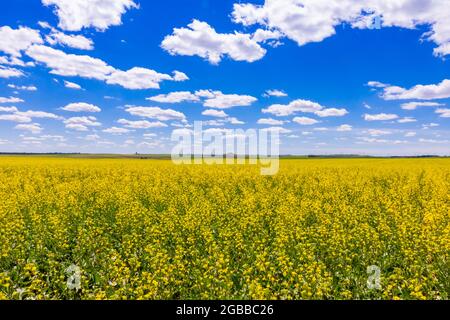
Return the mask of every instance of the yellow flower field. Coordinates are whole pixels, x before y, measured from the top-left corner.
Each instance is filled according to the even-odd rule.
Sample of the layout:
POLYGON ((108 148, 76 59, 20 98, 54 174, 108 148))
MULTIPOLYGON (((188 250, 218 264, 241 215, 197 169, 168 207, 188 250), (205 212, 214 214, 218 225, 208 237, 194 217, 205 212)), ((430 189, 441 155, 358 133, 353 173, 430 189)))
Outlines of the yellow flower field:
POLYGON ((0 298, 5 299, 450 299, 450 159, 318 159, 282 160, 277 176, 261 176, 259 167, 238 165, 196 166, 176 166, 164 160, 116 159, 80 159, 41 157, 0 157, 0 298), (370 265, 380 269, 380 287, 368 287, 371 274, 366 271, 370 265))

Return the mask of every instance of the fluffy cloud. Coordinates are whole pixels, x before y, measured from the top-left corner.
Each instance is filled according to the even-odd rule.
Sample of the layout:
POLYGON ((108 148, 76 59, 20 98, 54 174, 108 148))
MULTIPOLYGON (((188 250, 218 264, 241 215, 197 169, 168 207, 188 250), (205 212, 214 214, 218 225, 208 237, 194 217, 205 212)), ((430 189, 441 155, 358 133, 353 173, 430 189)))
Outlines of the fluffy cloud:
POLYGON ((257 30, 256 30, 252 37, 253 40, 259 43, 260 42, 265 42, 268 40, 276 40, 284 36, 283 35, 281 32, 274 30, 276 31, 271 30, 259 29, 257 30))
POLYGON ((443 106, 443 104, 434 102, 408 102, 410 103, 405 103, 401 105, 401 108, 405 110, 414 110, 418 108, 419 107, 434 107, 443 106))
POLYGON ((411 123, 416 122, 418 121, 414 118, 410 117, 403 117, 405 118, 398 119, 397 122, 400 123, 411 123))
POLYGON ((0 103, 20 103, 25 101, 21 99, 16 97, 10 97, 8 98, 4 97, 0 97, 0 103))
POLYGON ((345 124, 344 125, 340 125, 336 130, 339 132, 345 132, 352 131, 353 127, 351 125, 345 124))
POLYGON ((131 131, 129 129, 116 127, 110 127, 112 128, 104 129, 103 132, 113 134, 119 134, 117 135, 128 133, 131 131))
POLYGON ((377 137, 385 135, 391 135, 392 133, 391 131, 375 129, 370 129, 366 131, 370 136, 375 137, 377 137))
POLYGON ((32 85, 30 86, 19 86, 12 84, 8 84, 8 87, 15 90, 32 91, 37 91, 37 87, 32 85))
POLYGON ((269 125, 277 126, 280 125, 284 124, 284 121, 280 120, 278 120, 271 118, 262 118, 257 121, 258 124, 269 125))
POLYGON ((367 84, 367 86, 374 88, 384 88, 390 85, 377 81, 369 81, 367 84))
POLYGON ((234 107, 245 106, 249 106, 253 103, 257 101, 257 98, 248 95, 228 94, 224 94, 219 91, 213 91, 203 90, 195 92, 198 96, 202 96, 208 98, 204 102, 204 106, 206 107, 222 109, 226 109, 234 107))
POLYGON ((225 118, 229 116, 222 110, 209 109, 202 112, 202 115, 214 117, 223 118, 225 118))
POLYGON ((324 108, 320 104, 307 100, 298 99, 293 101, 287 105, 277 104, 272 105, 267 108, 262 110, 263 113, 269 113, 278 116, 288 116, 299 112, 312 113, 322 110, 324 108))
POLYGON ((71 103, 62 108, 62 110, 73 112, 101 112, 101 110, 99 107, 92 104, 84 103, 81 102, 77 103, 71 103))
POLYGON ((159 73, 153 70, 137 67, 135 67, 127 71, 116 70, 108 77, 107 82, 109 84, 116 84, 120 85, 125 88, 130 89, 159 89, 160 87, 159 83, 164 80, 181 81, 180 75, 175 74, 174 77, 167 74, 159 73), (176 76, 178 80, 174 80, 176 76))
POLYGON ((68 35, 64 33, 60 32, 56 30, 53 30, 50 35, 46 36, 46 41, 51 45, 61 44, 60 45, 83 50, 93 50, 94 48, 93 41, 81 35, 68 35))
POLYGON ((162 109, 158 107, 153 107, 131 106, 126 106, 126 112, 132 115, 147 118, 155 119, 161 121, 177 120, 184 121, 186 120, 186 116, 182 113, 171 109, 162 109))
POLYGON ((186 81, 190 79, 189 78, 185 73, 175 70, 173 73, 173 75, 172 80, 178 82, 186 81))
POLYGON ((435 111, 435 112, 441 116, 439 117, 446 118, 450 118, 450 109, 448 108, 440 108, 435 111))
POLYGON ((426 25, 430 27, 430 31, 424 34, 424 38, 436 43, 439 47, 434 50, 435 55, 442 55, 450 54, 450 30, 448 26, 448 0, 425 1, 409 0, 394 1, 390 0, 266 0, 263 5, 244 3, 234 4, 233 20, 246 26, 258 24, 281 33, 301 45, 313 42, 320 42, 336 33, 336 26, 346 23, 350 24, 353 28, 367 29, 372 27, 375 18, 381 16, 382 27, 399 27, 409 29, 414 29, 418 26, 426 25))
POLYGON ((423 85, 417 85, 409 89, 407 89, 397 86, 389 86, 383 89, 382 97, 386 100, 407 100, 411 99, 424 100, 429 100, 450 98, 450 80, 446 79, 439 84, 423 85))
POLYGON ((37 123, 33 123, 35 124, 20 124, 15 126, 15 129, 24 131, 28 131, 34 134, 38 134, 38 133, 42 132, 43 128, 37 123))
POLYGON ((279 97, 286 97, 287 95, 284 91, 275 89, 271 89, 273 90, 266 90, 266 92, 262 95, 265 97, 272 97, 270 96, 279 97))
POLYGON ((0 106, 0 112, 16 112, 19 110, 15 107, 4 107, 0 106))
POLYGON ((95 117, 91 116, 87 117, 73 117, 65 120, 64 122, 67 129, 70 129, 78 131, 88 131, 88 127, 94 127, 101 126, 101 122, 100 124, 95 117))
POLYGON ((346 109, 328 108, 326 109, 320 110, 315 112, 316 115, 320 117, 339 117, 348 114, 348 112, 346 109))
POLYGON ((326 108, 315 102, 309 101, 310 100, 297 99, 286 105, 278 104, 271 105, 267 108, 262 110, 263 113, 269 113, 279 117, 284 116, 288 116, 297 113, 301 112, 306 113, 312 113, 322 117, 339 116, 343 116, 349 113, 346 109, 326 108))
POLYGON ((45 65, 52 70, 49 73, 64 76, 77 76, 90 79, 104 80, 109 84, 116 84, 128 89, 158 89, 160 82, 164 80, 179 81, 187 77, 181 76, 179 71, 174 72, 174 76, 166 74, 159 73, 153 70, 137 67, 131 69, 127 71, 118 70, 99 59, 84 55, 68 54, 62 51, 47 46, 39 45, 32 45, 25 53, 36 61, 45 65))
POLYGON ((4 67, 0 66, 0 78, 5 78, 20 77, 24 76, 24 73, 20 70, 14 68, 4 67))
POLYGON ((14 56, 6 57, 8 56, 0 56, 0 65, 18 66, 25 67, 31 67, 36 65, 32 62, 25 62, 22 60, 14 56))
POLYGON ((22 115, 16 114, 15 113, 13 114, 0 115, 0 121, 8 121, 20 123, 28 123, 32 121, 32 120, 30 117, 22 115))
POLYGON ((42 111, 38 111, 28 110, 30 111, 21 112, 19 111, 15 113, 16 115, 31 118, 44 118, 57 120, 62 119, 61 117, 52 113, 42 111))
POLYGON ((194 19, 188 26, 188 28, 175 28, 172 35, 166 36, 162 42, 161 47, 172 55, 198 56, 207 60, 213 64, 217 64, 222 60, 224 56, 229 56, 232 60, 241 61, 253 62, 262 58, 266 52, 256 41, 252 39, 250 35, 236 32, 228 34, 222 34, 218 33, 210 26, 206 22, 202 22, 194 19))
POLYGON ((187 101, 188 102, 194 102, 199 101, 199 97, 192 93, 188 91, 180 91, 178 92, 174 92, 167 94, 162 94, 155 96, 147 98, 145 99, 148 100, 163 103, 179 103, 187 101))
POLYGON ((82 87, 79 85, 75 83, 68 81, 64 80, 64 85, 66 88, 78 90, 82 90, 82 87))
POLYGON ((42 0, 42 3, 47 6, 55 6, 55 13, 59 19, 59 27, 64 30, 74 31, 78 31, 86 27, 93 27, 99 30, 105 30, 110 26, 120 25, 122 16, 128 9, 139 7, 133 0, 88 0, 42 0))
POLYGON ((316 120, 311 118, 305 117, 295 117, 292 121, 301 125, 313 125, 318 123, 320 122, 316 120))
POLYGON ((163 94, 152 97, 147 98, 147 100, 163 103, 178 103, 187 101, 188 102, 198 102, 203 99, 203 105, 210 108, 225 109, 241 106, 250 106, 254 102, 258 100, 254 97, 247 95, 229 94, 225 94, 220 91, 206 90, 198 90, 194 93, 187 91, 174 92, 167 94, 163 94))
POLYGON ((44 43, 38 31, 29 28, 23 27, 19 27, 19 29, 13 29, 8 26, 4 26, 0 28, 0 50, 10 55, 17 57, 21 57, 21 51, 25 50, 34 44, 39 44, 44 43))
POLYGON ((403 136, 408 137, 414 137, 418 134, 415 132, 408 132, 403 136))
POLYGON ((60 50, 41 45, 32 45, 25 53, 37 62, 44 64, 51 69, 50 73, 63 76, 79 76, 85 78, 102 80, 106 80, 111 73, 115 71, 115 69, 107 64, 102 60, 85 55, 68 54, 60 50))
POLYGON ((382 113, 380 114, 373 114, 375 115, 365 114, 364 116, 364 120, 369 121, 382 121, 393 120, 398 119, 398 115, 394 114, 390 114, 382 113))
POLYGON ((291 130, 283 128, 284 127, 268 127, 270 128, 265 128, 261 130, 263 131, 272 132, 276 132, 280 134, 287 134, 292 132, 291 130))
POLYGON ((159 121, 154 122, 150 122, 145 120, 136 121, 132 121, 124 119, 120 119, 116 122, 123 125, 126 127, 136 129, 144 129, 155 128, 166 127, 168 126, 164 123, 159 121))

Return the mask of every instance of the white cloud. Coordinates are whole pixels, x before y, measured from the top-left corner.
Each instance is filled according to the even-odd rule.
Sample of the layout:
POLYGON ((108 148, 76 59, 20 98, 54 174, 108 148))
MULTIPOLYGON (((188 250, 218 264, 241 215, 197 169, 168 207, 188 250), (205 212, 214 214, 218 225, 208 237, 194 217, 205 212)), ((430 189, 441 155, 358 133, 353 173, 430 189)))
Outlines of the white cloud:
POLYGON ((269 125, 275 125, 273 126, 283 125, 284 123, 285 122, 281 120, 277 120, 272 118, 262 118, 257 121, 258 124, 269 125))
POLYGON ((233 125, 242 125, 246 123, 234 117, 230 117, 225 120, 225 121, 233 125))
POLYGON ((223 110, 219 110, 209 109, 202 112, 202 115, 214 117, 223 118, 229 117, 228 116, 223 110))
POLYGON ((183 113, 176 111, 172 109, 162 109, 158 107, 154 107, 132 106, 126 106, 126 111, 132 115, 137 116, 154 119, 161 121, 178 120, 185 121, 186 117, 183 113))
POLYGON ((265 97, 272 97, 270 96, 279 97, 286 97, 287 95, 284 91, 275 89, 271 89, 273 90, 266 90, 266 92, 262 95, 265 97))
POLYGON ((286 105, 278 104, 272 105, 267 108, 262 110, 263 113, 269 113, 278 116, 288 116, 297 113, 301 112, 306 113, 312 113, 322 117, 339 116, 343 116, 349 113, 346 109, 326 108, 315 102, 310 101, 308 100, 298 99, 293 101, 286 105))
POLYGON ((345 124, 344 125, 340 125, 336 130, 340 132, 343 132, 352 131, 353 127, 351 125, 345 124))
POLYGON ((422 100, 429 100, 450 98, 450 80, 446 79, 438 84, 424 85, 417 85, 409 89, 407 89, 397 86, 390 86, 385 88, 382 97, 386 100, 409 100, 413 99, 422 100))
POLYGON ((188 102, 195 102, 199 101, 199 97, 192 93, 188 91, 180 91, 178 92, 174 92, 167 94, 162 94, 155 96, 147 98, 145 99, 148 100, 163 103, 179 103, 187 101, 188 102))
POLYGON ((17 112, 18 110, 17 108, 13 106, 14 107, 4 107, 0 106, 0 112, 17 112))
POLYGON ((176 70, 174 71, 173 72, 173 81, 180 82, 186 81, 190 79, 189 78, 185 73, 176 70))
POLYGON ((423 124, 422 127, 424 130, 427 130, 434 127, 438 127, 440 125, 436 123, 429 123, 427 124, 423 124))
POLYGON ((44 43, 39 33, 39 31, 24 27, 20 27, 17 29, 13 29, 8 26, 4 26, 0 28, 0 50, 10 55, 17 57, 21 57, 21 51, 28 49, 31 45, 35 44, 39 44, 44 43))
POLYGON ((275 104, 270 106, 266 109, 261 110, 264 113, 268 113, 273 114, 277 116, 288 116, 299 112, 312 113, 322 110, 324 108, 320 104, 307 100, 298 99, 293 101, 286 105, 279 104, 275 104))
POLYGON ((384 88, 390 85, 377 81, 369 81, 367 84, 367 86, 374 88, 384 88))
POLYGON ((115 71, 115 69, 107 64, 102 60, 85 55, 68 54, 60 50, 54 49, 47 46, 39 45, 32 45, 25 53, 37 62, 45 64, 48 68, 52 69, 49 73, 64 76, 79 76, 85 78, 102 80, 106 80, 111 73, 115 71))
POLYGON ((94 127, 101 126, 101 122, 100 124, 95 117, 91 116, 87 117, 73 117, 65 120, 64 122, 67 129, 70 129, 78 131, 88 131, 88 127, 94 127))
POLYGON ((320 110, 315 112, 316 115, 320 117, 339 117, 348 114, 348 112, 346 109, 328 108, 326 109, 320 110))
POLYGON ((373 114, 375 115, 365 114, 364 116, 364 120, 369 121, 382 121, 393 120, 398 119, 398 115, 394 114, 390 114, 382 113, 380 114, 373 114))
POLYGON ((295 117, 292 121, 301 125, 313 125, 318 123, 320 122, 316 120, 311 118, 305 117, 295 117))
POLYGON ((450 109, 448 108, 440 108, 435 111, 435 112, 441 116, 439 117, 446 118, 450 118, 450 109))
POLYGON ((101 138, 100 137, 100 136, 96 134, 91 134, 93 135, 87 135, 83 138, 87 141, 95 141, 101 138))
POLYGON ((61 117, 52 113, 42 111, 38 111, 28 110, 30 111, 21 112, 19 111, 15 113, 17 115, 32 118, 43 118, 59 120, 61 119, 61 117))
POLYGON ((397 122, 400 123, 411 123, 416 122, 418 121, 414 118, 410 117, 403 117, 405 118, 398 119, 397 122))
POLYGON ((443 104, 434 102, 408 102, 410 103, 405 103, 401 105, 401 108, 405 110, 414 110, 418 108, 419 107, 434 107, 443 106, 443 104))
POLYGON ((450 143, 450 140, 443 140, 429 139, 425 139, 421 138, 420 140, 419 138, 419 142, 423 143, 442 144, 446 144, 450 143))
POLYGON ((219 91, 208 91, 210 92, 204 91, 197 91, 196 94, 199 95, 208 96, 203 105, 210 108, 226 109, 234 107, 245 106, 249 106, 258 100, 258 99, 252 96, 247 95, 229 94, 224 94, 219 91))
POLYGON ((68 35, 64 33, 60 32, 54 29, 50 35, 46 36, 46 40, 49 44, 53 46, 57 44, 77 49, 86 50, 94 50, 94 45, 92 40, 85 37, 81 35, 68 35))
POLYGON ((253 40, 259 43, 260 42, 264 43, 268 41, 266 40, 276 40, 284 36, 283 35, 281 32, 275 30, 259 29, 255 31, 252 37, 253 40))
POLYGON ((71 103, 60 109, 67 111, 74 112, 101 112, 101 110, 98 106, 91 104, 80 102, 78 103, 71 103))
POLYGON ((64 80, 64 85, 66 88, 78 90, 82 90, 82 87, 79 85, 73 82, 68 81, 64 80))
POLYGON ((407 141, 399 140, 390 140, 374 138, 364 137, 358 137, 358 140, 368 143, 388 144, 390 144, 395 145, 408 143, 407 141))
POLYGON ((408 137, 414 137, 418 134, 415 132, 408 132, 403 136, 408 137))
POLYGON ((229 56, 232 60, 241 61, 253 62, 262 58, 266 52, 256 41, 252 39, 250 35, 236 32, 228 34, 222 34, 218 33, 210 26, 206 22, 202 22, 194 19, 188 26, 188 28, 175 28, 172 35, 166 36, 162 42, 161 47, 172 55, 199 56, 207 60, 213 64, 217 64, 222 60, 224 56, 229 56))
POLYGON ((155 96, 147 98, 147 100, 163 103, 178 103, 187 101, 188 102, 198 102, 202 99, 204 99, 203 104, 205 107, 221 109, 224 109, 241 106, 250 106, 253 102, 257 101, 257 98, 247 95, 229 94, 225 94, 220 91, 206 90, 197 90, 194 94, 188 91, 184 91, 174 92, 167 94, 162 94, 155 96))
POLYGON ((12 68, 0 66, 0 78, 5 78, 20 77, 24 76, 24 73, 22 71, 15 68, 12 68))
POLYGON ((42 132, 43 129, 39 124, 35 123, 33 124, 20 124, 15 126, 15 129, 24 131, 28 131, 34 134, 36 134, 42 132))
POLYGON ((12 89, 18 90, 31 91, 37 91, 37 87, 33 85, 29 86, 19 86, 12 84, 8 84, 8 87, 12 89))
POLYGON ((392 133, 391 131, 385 130, 374 129, 370 129, 366 131, 370 136, 375 137, 386 135, 391 135, 392 133))
POLYGON ((434 51, 434 55, 445 55, 450 53, 450 30, 448 26, 448 0, 423 1, 413 0, 401 0, 397 1, 387 0, 266 0, 263 5, 247 3, 236 3, 232 14, 234 22, 248 26, 257 24, 280 32, 301 46, 313 42, 320 42, 336 33, 336 27, 345 23, 350 24, 352 28, 369 29, 373 24, 374 18, 381 17, 382 27, 397 27, 409 29, 414 29, 419 26, 427 26, 431 29, 422 37, 434 42, 439 46, 434 51))
POLYGON ((84 78, 101 80, 105 81, 109 84, 117 84, 128 89, 142 89, 159 88, 159 83, 164 80, 168 80, 175 81, 175 77, 180 81, 180 75, 175 73, 174 77, 167 74, 163 74, 146 68, 135 67, 127 71, 118 70, 99 59, 84 55, 68 54, 62 51, 47 46, 39 45, 32 45, 25 53, 37 62, 45 64, 49 69, 53 69, 49 73, 64 76, 79 76, 84 78))
POLYGON ((0 97, 0 103, 20 103, 25 101, 21 99, 16 97, 10 97, 8 98, 4 97, 0 97))
POLYGON ((83 28, 92 27, 103 31, 112 26, 116 26, 122 24, 122 15, 129 9, 138 8, 138 6, 133 0, 88 0, 42 0, 42 3, 46 6, 55 6, 55 13, 59 19, 59 27, 64 30, 74 31, 78 31, 83 28))
POLYGON ((137 67, 135 67, 127 71, 116 70, 108 77, 107 82, 109 84, 116 84, 120 85, 125 88, 130 89, 135 89, 139 90, 144 89, 159 89, 160 87, 159 83, 165 80, 169 80, 174 81, 173 77, 167 74, 159 73, 153 70, 137 67))
POLYGON ((136 121, 132 121, 124 119, 120 119, 116 122, 123 125, 126 127, 136 129, 140 129, 157 128, 166 127, 168 126, 164 123, 159 121, 154 122, 150 122, 145 120, 136 121))
POLYGON ((14 56, 6 57, 8 56, 0 56, 0 65, 20 66, 23 67, 31 67, 36 65, 32 62, 25 62, 22 60, 14 56))
POLYGON ((110 127, 112 128, 104 129, 103 132, 113 134, 123 134, 128 133, 131 131, 129 130, 124 128, 114 127, 110 127))
POLYGON ((276 126, 277 127, 272 127, 261 129, 263 131, 272 132, 276 132, 280 134, 287 134, 293 132, 290 130, 282 127, 276 126))
POLYGON ((0 121, 8 121, 20 123, 28 123, 32 121, 33 120, 29 117, 24 115, 14 114, 7 114, 5 115, 0 115, 0 121))

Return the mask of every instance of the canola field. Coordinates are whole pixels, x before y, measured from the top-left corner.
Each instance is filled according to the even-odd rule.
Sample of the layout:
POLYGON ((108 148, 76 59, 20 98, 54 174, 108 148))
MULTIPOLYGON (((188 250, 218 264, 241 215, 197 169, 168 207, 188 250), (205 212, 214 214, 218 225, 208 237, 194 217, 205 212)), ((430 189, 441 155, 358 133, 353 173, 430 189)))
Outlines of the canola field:
POLYGON ((228 165, 176 165, 164 160, 112 159, 80 159, 41 157, 0 157, 0 299, 450 299, 450 159, 323 159, 281 160, 279 173, 274 176, 261 176, 258 166, 228 165))

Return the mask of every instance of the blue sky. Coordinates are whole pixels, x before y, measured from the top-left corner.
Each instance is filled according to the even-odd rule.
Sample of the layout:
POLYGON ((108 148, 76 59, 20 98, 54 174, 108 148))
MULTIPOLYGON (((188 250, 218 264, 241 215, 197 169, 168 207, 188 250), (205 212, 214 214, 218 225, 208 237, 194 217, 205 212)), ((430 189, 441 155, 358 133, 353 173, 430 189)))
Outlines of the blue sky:
POLYGON ((450 154, 450 108, 450 61, 450 9, 446 0, 424 1, 402 0, 392 7, 387 0, 341 1, 304 0, 256 1, 168 0, 164 1, 132 0, 87 1, 81 0, 17 0, 4 2, 0 17, 0 152, 17 152, 168 153, 174 144, 169 139, 172 131, 191 127, 194 121, 201 120, 207 129, 278 128, 282 134, 281 154, 317 154, 350 153, 385 155, 450 154), (380 29, 372 27, 378 16, 381 21, 380 29))

